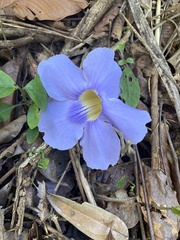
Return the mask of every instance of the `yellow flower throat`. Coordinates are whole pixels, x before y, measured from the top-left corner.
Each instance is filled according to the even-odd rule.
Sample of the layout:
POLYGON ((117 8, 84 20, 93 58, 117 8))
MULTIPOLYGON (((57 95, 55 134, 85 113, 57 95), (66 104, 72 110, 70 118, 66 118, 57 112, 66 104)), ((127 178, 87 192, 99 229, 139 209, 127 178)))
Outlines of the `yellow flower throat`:
POLYGON ((79 98, 83 107, 85 107, 87 115, 88 120, 91 121, 96 120, 99 116, 102 110, 102 102, 101 98, 97 95, 95 91, 91 90, 86 90, 81 94, 79 98))

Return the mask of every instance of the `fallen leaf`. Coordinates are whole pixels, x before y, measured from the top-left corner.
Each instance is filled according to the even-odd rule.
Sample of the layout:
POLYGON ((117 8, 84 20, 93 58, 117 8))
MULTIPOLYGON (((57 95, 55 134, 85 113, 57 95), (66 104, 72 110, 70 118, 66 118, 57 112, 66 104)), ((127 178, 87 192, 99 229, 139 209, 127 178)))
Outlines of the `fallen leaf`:
POLYGON ((51 194, 47 194, 47 198, 53 207, 56 211, 58 213, 82 232, 91 238, 95 240, 106 240, 110 232, 111 232, 114 240, 119 240, 119 239, 123 240, 128 239, 128 230, 126 225, 121 219, 97 206, 89 204, 90 203, 84 202, 82 205, 63 197, 51 194))
MULTIPOLYGON (((172 57, 168 59, 168 62, 171 63, 174 68, 174 69, 178 68, 176 67, 180 65, 179 61, 180 57, 180 49, 179 49, 172 55, 174 56, 170 56, 172 57)), ((180 72, 179 73, 180 75, 180 72)))
POLYGON ((104 31, 108 31, 108 27, 107 27, 111 21, 113 21, 116 16, 118 15, 119 11, 118 4, 117 4, 106 13, 103 18, 96 26, 94 30, 95 30, 95 34, 96 33, 104 31))
POLYGON ((26 115, 23 115, 21 116, 10 123, 6 126, 0 129, 0 144, 3 143, 5 143, 11 140, 17 136, 21 130, 23 126, 26 121, 26 115))
MULTIPOLYGON (((178 201, 177 200, 176 192, 173 190, 171 188, 167 183, 167 177, 163 172, 159 170, 151 169, 150 170, 146 167, 144 165, 146 185, 148 193, 148 197, 149 203, 153 205, 155 207, 155 211, 151 212, 152 219, 155 235, 157 240, 163 239, 167 239, 176 240, 178 236, 178 233, 180 229, 180 220, 178 216, 172 213, 170 209, 168 208, 174 207, 179 205, 178 201), (165 208, 163 207, 167 208, 169 209, 163 209, 165 208), (156 213, 156 209, 157 207, 157 211, 156 213)), ((142 210, 144 217, 144 218, 147 223, 147 214, 144 208, 142 208, 142 210)), ((142 188, 141 189, 141 196, 143 200, 144 198, 142 188)))
POLYGON ((124 189, 128 188, 130 184, 129 182, 133 182, 134 181, 133 170, 134 166, 132 162, 128 162, 126 163, 119 164, 116 166, 110 167, 110 168, 104 171, 100 170, 93 172, 90 174, 91 184, 93 186, 91 186, 95 194, 99 194, 108 196, 108 195, 113 193, 117 191, 119 188, 117 185, 118 182, 122 177, 126 179, 125 185, 123 185, 123 189, 124 189))
POLYGON ((58 181, 57 173, 56 169, 56 165, 54 161, 54 159, 50 159, 48 156, 49 162, 49 163, 46 169, 41 169, 43 168, 38 167, 39 172, 45 177, 54 183, 58 181))
MULTIPOLYGON (((164 217, 161 213, 157 212, 151 212, 151 216, 153 224, 155 239, 156 240, 164 240, 168 239, 173 240, 177 240, 178 234, 178 230, 176 222, 175 223, 172 219, 164 217)), ((142 207, 142 212, 144 216, 144 220, 147 222, 148 222, 147 218, 147 214, 145 209, 146 208, 142 207)))
POLYGON ((139 220, 135 198, 132 198, 128 197, 126 190, 119 190, 115 193, 117 201, 119 199, 124 200, 124 202, 116 202, 110 201, 107 203, 107 207, 106 210, 119 217, 123 220, 126 225, 127 225, 128 229, 135 227, 139 220), (128 201, 124 199, 129 199, 128 201))
POLYGON ((53 1, 45 0, 37 0, 39 1, 34 0, 28 1, 30 0, 1 0, 0 3, 0 9, 7 7, 11 7, 18 18, 22 19, 37 20, 35 19, 44 20, 53 20, 57 21, 63 19, 68 16, 73 15, 77 13, 88 6, 88 4, 86 0, 51 0, 53 1))
POLYGON ((0 189, 0 197, 1 195, 0 202, 0 206, 6 207, 5 206, 5 202, 6 204, 7 199, 12 187, 13 181, 12 180, 9 182, 4 186, 0 189))
POLYGON ((124 20, 122 16, 118 15, 117 15, 116 19, 115 17, 114 23, 112 27, 111 37, 114 39, 120 40, 122 35, 124 24, 124 20))

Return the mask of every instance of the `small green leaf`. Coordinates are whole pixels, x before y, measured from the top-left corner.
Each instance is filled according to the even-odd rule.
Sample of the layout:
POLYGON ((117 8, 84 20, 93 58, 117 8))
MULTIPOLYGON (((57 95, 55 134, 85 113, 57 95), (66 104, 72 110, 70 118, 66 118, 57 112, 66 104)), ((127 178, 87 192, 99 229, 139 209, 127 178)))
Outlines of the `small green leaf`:
POLYGON ((43 169, 43 170, 47 169, 47 168, 49 164, 49 159, 47 158, 40 158, 40 160, 38 162, 38 167, 43 169))
POLYGON ((134 62, 133 58, 128 58, 124 61, 126 61, 126 63, 133 64, 134 62))
POLYGON ((7 120, 10 115, 12 111, 16 106, 17 105, 12 106, 14 105, 10 105, 3 102, 0 102, 0 122, 3 122, 7 120))
POLYGON ((121 67, 122 66, 126 63, 126 60, 122 59, 123 60, 119 60, 118 63, 121 67))
POLYGON ((18 87, 19 86, 15 86, 14 80, 11 77, 1 70, 0 71, 0 98, 6 97, 7 96, 14 92, 18 87))
POLYGON ((131 30, 131 27, 129 25, 125 27, 125 30, 131 30))
POLYGON ((27 143, 30 144, 34 142, 37 137, 38 137, 39 133, 38 127, 37 127, 33 129, 28 128, 27 133, 27 143))
POLYGON ((120 188, 124 186, 126 182, 126 176, 122 176, 124 177, 121 177, 118 181, 116 185, 119 189, 120 188))
POLYGON ((138 80, 134 75, 130 68, 129 67, 125 67, 123 71, 123 73, 120 82, 120 86, 122 91, 121 94, 122 99, 124 99, 125 103, 133 107, 136 107, 138 103, 140 96, 140 89, 138 80))
POLYGON ((46 91, 42 84, 42 83, 39 77, 37 75, 37 77, 29 82, 24 88, 27 92, 30 97, 35 103, 38 107, 44 111, 46 110, 46 108, 48 100, 48 96, 46 91))
POLYGON ((27 122, 30 129, 35 129, 33 128, 37 127, 40 117, 39 110, 38 106, 36 104, 32 103, 32 104, 29 108, 27 116, 27 122))
POLYGON ((125 44, 118 44, 118 47, 119 51, 123 53, 125 48, 125 44))
POLYGON ((178 215, 176 216, 180 216, 180 206, 176 206, 178 207, 172 207, 171 210, 172 213, 178 215))

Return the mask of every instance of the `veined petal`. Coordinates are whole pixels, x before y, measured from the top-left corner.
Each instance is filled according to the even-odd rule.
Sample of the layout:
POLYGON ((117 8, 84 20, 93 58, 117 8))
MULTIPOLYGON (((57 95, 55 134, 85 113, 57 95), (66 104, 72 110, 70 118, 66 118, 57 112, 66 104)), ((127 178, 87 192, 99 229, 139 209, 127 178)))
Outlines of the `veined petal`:
POLYGON ((45 142, 51 146, 51 147, 56 148, 60 150, 65 150, 73 147, 83 135, 83 128, 84 124, 79 123, 71 121, 68 117, 68 112, 71 107, 73 103, 74 102, 69 100, 60 102, 58 101, 50 100, 48 104, 46 112, 41 111, 40 114, 39 131, 45 133, 44 138, 45 142))
POLYGON ((83 136, 80 142, 80 144, 82 147, 83 152, 83 156, 87 164, 90 168, 96 169, 100 169, 104 170, 107 169, 110 164, 114 166, 117 162, 119 158, 120 150, 120 141, 117 135, 110 124, 106 123, 103 121, 99 119, 95 120, 97 121, 88 122, 86 123, 83 136))
POLYGON ((85 59, 83 63, 83 73, 88 82, 87 88, 95 90, 100 94, 103 92, 105 93, 107 98, 116 98, 119 96, 120 92, 120 78, 122 74, 122 72, 120 68, 116 62, 114 60, 114 53, 111 49, 105 48, 97 48, 90 52, 85 59))
POLYGON ((142 140, 146 134, 147 132, 146 123, 150 122, 151 120, 149 113, 146 111, 137 109, 130 106, 117 99, 113 99, 105 100, 104 98, 103 103, 103 115, 105 115, 108 122, 109 122, 116 128, 122 132, 125 140, 130 140, 132 144, 136 144, 142 140))
POLYGON ((68 57, 62 54, 48 58, 50 59, 47 60, 41 61, 38 67, 38 73, 43 84, 47 92, 50 97, 56 100, 61 101, 68 99, 77 99, 77 98, 82 91, 86 88, 87 83, 82 73, 82 69, 78 68, 68 57))

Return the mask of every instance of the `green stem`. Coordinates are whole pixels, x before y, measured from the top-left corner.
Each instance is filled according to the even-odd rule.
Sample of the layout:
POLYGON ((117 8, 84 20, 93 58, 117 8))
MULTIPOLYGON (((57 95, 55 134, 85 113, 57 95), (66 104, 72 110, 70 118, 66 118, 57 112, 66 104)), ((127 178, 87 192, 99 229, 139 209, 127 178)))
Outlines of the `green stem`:
POLYGON ((28 108, 30 106, 30 102, 26 99, 25 92, 22 88, 19 88, 19 90, 23 99, 23 100, 26 106, 27 104, 28 108))

